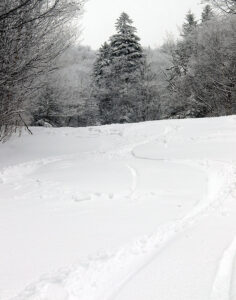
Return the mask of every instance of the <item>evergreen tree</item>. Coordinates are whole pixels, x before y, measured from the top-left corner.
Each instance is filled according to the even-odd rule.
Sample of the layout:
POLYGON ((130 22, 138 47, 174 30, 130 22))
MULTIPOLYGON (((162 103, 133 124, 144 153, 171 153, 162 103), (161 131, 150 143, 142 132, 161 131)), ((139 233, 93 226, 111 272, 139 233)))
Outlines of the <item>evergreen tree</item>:
POLYGON ((138 70, 139 70, 143 62, 144 57, 142 48, 140 44, 140 38, 136 34, 136 27, 132 26, 133 22, 126 13, 122 13, 119 19, 117 20, 116 25, 117 34, 113 35, 110 39, 111 51, 111 56, 113 67, 113 71, 115 71, 114 75, 116 76, 127 75, 125 79, 131 80, 132 76, 129 75, 133 73, 138 70))
POLYGON ((111 72, 111 67, 110 69, 111 61, 111 51, 109 43, 105 42, 100 48, 98 52, 96 60, 94 64, 93 73, 93 97, 95 101, 99 111, 101 122, 103 124, 107 124, 112 122, 112 118, 111 113, 112 106, 111 101, 112 101, 111 92, 111 77, 110 79, 111 72))
POLYGON ((106 41, 100 48, 97 55, 97 58, 94 65, 93 71, 93 75, 95 82, 98 86, 102 85, 103 81, 107 79, 107 77, 109 74, 109 69, 111 57, 111 50, 110 46, 106 41))
POLYGON ((136 34, 136 28, 132 25, 133 22, 126 13, 122 13, 116 23, 116 27, 117 33, 110 38, 110 43, 105 43, 99 50, 98 56, 94 66, 93 76, 94 80, 94 97, 98 104, 102 123, 104 124, 122 122, 133 122, 143 120, 143 114, 140 112, 143 111, 144 99, 148 92, 144 92, 144 81, 148 77, 144 74, 146 59, 140 44, 140 39, 136 34))
POLYGON ((189 11, 186 16, 185 20, 186 20, 182 27, 182 40, 178 41, 176 47, 175 51, 173 51, 172 58, 173 63, 172 72, 171 76, 172 80, 179 76, 186 75, 188 68, 187 69, 189 59, 191 56, 194 50, 194 40, 193 35, 197 27, 197 22, 194 15, 191 11, 189 11))
POLYGON ((195 28, 196 30, 197 24, 197 22, 194 15, 190 10, 187 14, 185 20, 187 21, 183 24, 182 29, 183 33, 181 34, 184 36, 186 36, 192 33, 195 28))
POLYGON ((44 88, 44 90, 41 96, 38 100, 37 106, 34 112, 33 111, 34 124, 35 124, 39 121, 44 121, 49 123, 53 125, 57 125, 58 124, 54 124, 54 120, 53 120, 55 116, 61 113, 61 108, 57 100, 57 96, 54 88, 53 88, 47 83, 44 88))
POLYGON ((201 17, 202 23, 203 23, 210 20, 214 15, 213 11, 210 5, 206 5, 203 10, 202 15, 202 19, 201 17))
POLYGON ((173 98, 176 103, 177 111, 180 106, 180 111, 184 107, 183 102, 191 98, 191 92, 189 86, 189 82, 186 82, 185 79, 189 71, 189 62, 196 48, 195 41, 196 40, 195 35, 197 28, 197 22, 193 13, 190 11, 186 14, 185 22, 182 27, 182 39, 177 42, 176 48, 172 55, 172 61, 173 65, 170 69, 169 78, 169 88, 172 94, 173 94, 173 98))

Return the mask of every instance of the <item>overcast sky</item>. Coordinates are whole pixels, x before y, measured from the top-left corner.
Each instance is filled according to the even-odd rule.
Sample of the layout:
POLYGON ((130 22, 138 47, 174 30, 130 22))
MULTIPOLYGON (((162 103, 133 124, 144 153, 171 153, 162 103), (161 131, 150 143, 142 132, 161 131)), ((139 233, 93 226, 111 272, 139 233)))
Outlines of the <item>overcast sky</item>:
POLYGON ((123 11, 127 12, 133 20, 135 25, 138 30, 138 35, 140 36, 142 45, 154 47, 159 46, 163 41, 167 32, 172 32, 176 37, 178 33, 178 26, 182 26, 186 12, 190 9, 195 12, 197 17, 200 17, 200 13, 202 8, 200 4, 201 0, 89 0, 85 6, 86 10, 84 15, 82 24, 83 28, 82 40, 82 44, 89 45, 94 49, 99 48, 101 44, 105 42, 115 31, 114 25, 116 20, 123 11))

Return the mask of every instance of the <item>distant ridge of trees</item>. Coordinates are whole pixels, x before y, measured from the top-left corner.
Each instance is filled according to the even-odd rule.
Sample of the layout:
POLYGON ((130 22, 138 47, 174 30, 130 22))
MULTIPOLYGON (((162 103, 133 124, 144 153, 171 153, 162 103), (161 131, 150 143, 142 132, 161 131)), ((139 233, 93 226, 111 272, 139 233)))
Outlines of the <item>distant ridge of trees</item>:
MULTIPOLYGON (((63 82, 63 75, 56 86, 52 79, 50 84, 54 87, 54 98, 61 99, 63 112, 54 112, 51 118, 43 117, 56 126, 80 126, 165 119, 172 118, 193 118, 236 114, 235 80, 236 66, 236 19, 235 14, 230 12, 224 13, 225 9, 220 9, 219 4, 223 5, 225 1, 217 1, 217 11, 215 10, 216 4, 208 1, 202 12, 199 22, 191 11, 187 13, 183 24, 180 38, 176 42, 170 35, 160 49, 142 48, 134 26, 128 15, 123 13, 117 22, 117 33, 112 36, 110 40, 104 43, 95 55, 89 48, 81 47, 81 51, 75 52, 71 62, 76 59, 80 61, 76 66, 76 74, 82 74, 77 80, 77 84, 70 89, 66 88, 69 83, 63 82), (78 57, 85 56, 87 52, 91 59, 83 61, 78 57), (78 85, 84 75, 86 79, 82 86, 78 85), (62 86, 58 95, 58 87, 62 86), (73 105, 69 106, 73 99, 73 105), (57 113, 60 117, 56 118, 57 113)), ((66 67, 69 73, 72 67, 66 67)), ((63 74, 60 70, 57 74, 63 74)))
MULTIPOLYGON (((113 57, 118 55, 127 61, 132 53, 129 48, 130 43, 129 38, 124 34, 131 30, 135 31, 135 27, 130 27, 132 23, 127 15, 123 14, 117 21, 123 24, 127 23, 125 29, 121 30, 122 36, 114 35, 109 42, 101 46, 95 63, 93 76, 95 88, 95 94, 94 101, 98 102, 100 118, 104 124, 123 121, 130 122, 171 118, 202 117, 228 115, 236 113, 236 25, 235 0, 223 1, 212 0, 212 7, 208 2, 202 11, 201 20, 196 20, 195 16, 190 10, 186 15, 185 21, 182 26, 181 37, 177 42, 169 41, 160 49, 169 56, 169 65, 164 68, 159 65, 160 71, 166 75, 164 80, 162 76, 157 79, 157 70, 151 73, 153 61, 148 66, 146 58, 138 43, 136 47, 142 59, 138 61, 132 60, 129 68, 121 59, 117 66, 117 57, 115 61, 113 57), (126 85, 127 96, 125 101, 122 93, 123 89, 122 82, 125 78, 131 81, 135 78, 131 76, 137 76, 140 85, 126 85), (143 67, 143 79, 131 70, 135 67, 140 70, 140 61, 143 67), (223 14, 215 13, 213 7, 217 7, 223 14), (142 100, 144 86, 149 87, 142 100), (122 102, 130 105, 122 110, 122 102), (122 70, 118 77, 117 82, 117 70, 122 70), (113 117, 108 119, 108 110, 113 117), (135 105, 139 108, 134 110, 135 105), (134 111, 131 113, 131 106, 134 111), (146 75, 147 80, 143 80, 146 75), (103 109, 106 104, 107 109, 103 109), (119 36, 120 40, 116 41, 119 36)), ((137 36, 130 41, 139 41, 137 36)))

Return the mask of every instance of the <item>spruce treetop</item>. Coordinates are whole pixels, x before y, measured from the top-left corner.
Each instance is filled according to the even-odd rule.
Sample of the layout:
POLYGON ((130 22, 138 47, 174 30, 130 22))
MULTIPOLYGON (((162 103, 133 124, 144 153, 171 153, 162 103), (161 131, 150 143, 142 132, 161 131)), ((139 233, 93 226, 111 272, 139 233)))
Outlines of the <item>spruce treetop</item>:
POLYGON ((130 17, 129 17, 127 13, 123 12, 119 18, 118 19, 116 23, 116 29, 119 34, 131 34, 136 32, 137 31, 135 27, 133 25, 132 27, 133 21, 130 17))
POLYGON ((202 21, 203 23, 210 20, 214 15, 213 11, 210 5, 206 5, 203 10, 202 15, 202 21))
POLYGON ((187 35, 191 33, 192 33, 192 32, 197 26, 197 22, 195 18, 195 16, 190 10, 187 14, 185 19, 186 21, 183 25, 183 35, 187 35))
POLYGON ((122 13, 118 19, 116 23, 116 27, 117 33, 110 38, 111 54, 111 58, 116 60, 123 60, 118 63, 120 66, 123 65, 123 68, 118 68, 124 72, 132 73, 135 70, 139 68, 142 63, 144 57, 142 48, 140 42, 140 38, 136 34, 136 27, 132 26, 133 22, 130 18, 127 13, 122 13))
POLYGON ((98 52, 97 58, 94 65, 93 72, 94 81, 97 86, 111 86, 115 81, 119 85, 130 83, 135 81, 139 82, 142 75, 142 68, 145 63, 145 56, 142 47, 140 43, 140 38, 136 34, 136 28, 132 24, 134 23, 126 13, 122 13, 118 19, 116 23, 116 27, 117 33, 110 37, 109 43, 104 43, 100 48, 98 52))

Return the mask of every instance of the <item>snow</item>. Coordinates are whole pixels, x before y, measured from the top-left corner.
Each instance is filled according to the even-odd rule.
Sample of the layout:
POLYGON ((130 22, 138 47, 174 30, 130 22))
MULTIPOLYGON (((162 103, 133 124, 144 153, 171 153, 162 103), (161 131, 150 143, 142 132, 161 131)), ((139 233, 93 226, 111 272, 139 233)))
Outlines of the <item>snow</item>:
POLYGON ((227 117, 192 120, 176 120, 83 128, 32 128, 34 135, 23 134, 20 138, 14 137, 7 143, 0 146, 0 300, 139 300, 236 300, 236 146, 236 116, 227 117))
POLYGON ((224 252, 219 264, 219 267, 213 287, 212 292, 211 299, 215 300, 216 299, 224 300, 225 299, 229 299, 231 294, 231 285, 232 275, 234 264, 234 260, 236 253, 236 236, 235 238, 229 247, 224 252))

